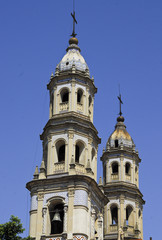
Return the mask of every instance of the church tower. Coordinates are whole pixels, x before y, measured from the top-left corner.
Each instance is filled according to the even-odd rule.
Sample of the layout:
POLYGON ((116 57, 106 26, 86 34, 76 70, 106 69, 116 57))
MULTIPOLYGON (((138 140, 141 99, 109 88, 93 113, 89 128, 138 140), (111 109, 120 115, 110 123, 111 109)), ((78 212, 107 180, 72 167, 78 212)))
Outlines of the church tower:
MULTIPOLYGON (((104 217, 104 239, 110 240, 125 239, 143 239, 143 204, 145 203, 142 197, 143 197, 139 189, 139 163, 142 161, 139 157, 138 151, 135 149, 135 145, 131 137, 127 131, 124 123, 124 119, 120 109, 120 115, 117 119, 117 121, 114 132, 112 133, 107 142, 106 147, 101 158, 103 165, 103 189, 105 194, 109 199, 109 203, 105 206, 104 217)), ((121 95, 119 99, 121 102, 121 95)))
POLYGON ((74 35, 69 41, 69 46, 65 55, 57 66, 54 75, 52 73, 48 87, 50 98, 49 119, 40 137, 43 144, 43 158, 40 168, 36 167, 33 180, 27 183, 27 188, 31 194, 30 225, 30 236, 36 240, 54 240, 73 239, 77 240, 98 239, 103 239, 103 215, 104 205, 108 203, 108 199, 100 189, 96 181, 97 177, 97 157, 98 145, 101 141, 93 124, 93 115, 94 97, 97 90, 94 84, 94 79, 90 77, 89 68, 82 55, 78 43, 78 39, 74 35))

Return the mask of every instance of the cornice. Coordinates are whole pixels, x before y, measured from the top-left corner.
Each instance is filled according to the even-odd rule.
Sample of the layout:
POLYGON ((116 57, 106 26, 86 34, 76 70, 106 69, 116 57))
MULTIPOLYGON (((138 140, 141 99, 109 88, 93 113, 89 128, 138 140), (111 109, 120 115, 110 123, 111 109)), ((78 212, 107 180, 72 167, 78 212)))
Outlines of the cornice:
POLYGON ((101 143, 101 139, 98 136, 98 132, 96 128, 94 126, 92 122, 86 119, 85 120, 85 116, 81 116, 78 114, 74 112, 67 112, 69 113, 58 114, 53 117, 54 118, 49 119, 43 130, 43 132, 40 136, 40 140, 44 140, 45 136, 49 135, 47 134, 52 134, 53 131, 57 129, 58 130, 64 128, 68 129, 67 128, 75 130, 75 128, 80 131, 83 132, 87 132, 88 136, 90 134, 92 134, 94 138, 97 142, 98 144, 101 143))
POLYGON ((97 196, 100 200, 100 201, 104 203, 104 205, 108 203, 109 200, 108 199, 100 189, 96 181, 90 177, 82 175, 70 175, 66 176, 54 178, 44 179, 33 180, 27 183, 26 186, 27 189, 32 192, 33 188, 35 192, 36 187, 38 190, 36 191, 40 191, 40 189, 42 194, 42 190, 43 188, 45 192, 48 190, 50 185, 58 186, 59 183, 64 184, 67 189, 69 184, 70 188, 78 189, 77 188, 79 184, 80 187, 84 187, 89 193, 89 188, 93 189, 92 190, 97 196))
POLYGON ((85 83, 80 83, 81 85, 85 85, 86 87, 87 83, 92 89, 93 87, 93 92, 94 94, 97 93, 97 89, 94 84, 94 78, 91 79, 90 77, 85 74, 81 73, 83 72, 77 71, 75 72, 77 73, 73 73, 70 71, 62 71, 64 72, 59 72, 61 73, 57 76, 55 76, 51 77, 50 81, 47 85, 47 89, 49 90, 56 85, 57 85, 59 80, 65 80, 67 79, 67 81, 65 82, 70 82, 72 81, 79 82, 75 79, 77 78, 83 81, 85 81, 85 83), (72 79, 68 80, 70 78, 72 79))

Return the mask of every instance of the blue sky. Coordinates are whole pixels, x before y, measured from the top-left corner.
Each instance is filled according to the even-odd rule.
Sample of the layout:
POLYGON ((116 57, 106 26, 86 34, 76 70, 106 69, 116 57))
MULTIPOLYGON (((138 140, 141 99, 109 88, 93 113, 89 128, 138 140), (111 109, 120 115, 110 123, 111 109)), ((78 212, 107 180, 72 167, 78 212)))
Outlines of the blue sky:
MULTIPOLYGON (((160 238, 162 223, 161 219, 162 213, 162 159, 161 155, 162 133, 162 22, 162 0, 76 0, 76 15, 78 23, 76 29, 80 48, 94 78, 98 91, 95 98, 94 123, 102 140, 98 154, 98 177, 103 174, 100 159, 103 149, 109 136, 114 129, 118 112, 118 85, 120 85, 123 101, 123 113, 128 131, 134 140, 142 160, 140 167, 140 188, 146 201, 144 208, 144 240, 152 236, 154 240, 160 238)), ((7 221, 12 213, 22 219, 23 224, 26 229, 24 236, 28 236, 30 196, 25 187, 26 182, 31 181, 36 165, 40 165, 42 157, 42 147, 39 135, 48 119, 49 98, 46 85, 49 81, 51 74, 63 56, 68 45, 69 36, 72 32, 72 20, 70 14, 72 10, 72 0, 27 0, 0 0, 0 108, 1 112, 0 123, 0 149, 1 163, 0 186, 1 192, 0 223, 7 221)))

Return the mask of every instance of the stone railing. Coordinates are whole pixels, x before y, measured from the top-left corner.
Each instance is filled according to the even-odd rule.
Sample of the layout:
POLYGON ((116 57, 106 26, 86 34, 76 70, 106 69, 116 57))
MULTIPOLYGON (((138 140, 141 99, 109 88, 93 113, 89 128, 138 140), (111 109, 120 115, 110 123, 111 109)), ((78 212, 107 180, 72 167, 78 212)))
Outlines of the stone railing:
POLYGON ((84 165, 80 164, 75 162, 75 167, 76 173, 80 174, 84 173, 84 165))
POLYGON ((134 227, 132 226, 127 225, 127 232, 132 233, 134 233, 134 227))
POLYGON ((79 103, 77 103, 77 111, 81 111, 82 113, 83 109, 83 104, 79 103))
POLYGON ((69 103, 67 102, 62 102, 64 103, 60 103, 60 111, 65 111, 69 109, 69 103))
POLYGON ((65 162, 57 162, 59 163, 55 163, 54 166, 54 171, 55 173, 59 173, 64 172, 65 168, 65 162))
POLYGON ((115 173, 116 174, 112 173, 114 174, 111 174, 111 179, 114 180, 119 180, 119 175, 115 173))
POLYGON ((125 177, 126 175, 126 180, 129 181, 131 181, 131 175, 126 174, 125 177))
POLYGON ((39 240, 62 240, 66 239, 63 234, 50 234, 52 235, 45 236, 41 236, 41 239, 39 240))
POLYGON ((110 225, 110 232, 117 232, 118 230, 118 225, 114 224, 112 225, 110 225))

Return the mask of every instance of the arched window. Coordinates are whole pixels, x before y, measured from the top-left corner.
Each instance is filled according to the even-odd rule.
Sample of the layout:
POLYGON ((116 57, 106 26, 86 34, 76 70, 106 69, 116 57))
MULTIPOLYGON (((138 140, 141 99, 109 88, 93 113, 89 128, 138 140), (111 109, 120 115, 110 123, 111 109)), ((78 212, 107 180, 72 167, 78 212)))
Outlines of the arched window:
POLYGON ((64 207, 63 204, 59 204, 55 205, 51 205, 49 208, 50 217, 51 227, 51 234, 59 234, 63 232, 63 228, 64 214, 64 209, 63 211, 64 207))
POLYGON ((112 205, 110 209, 111 211, 111 224, 114 225, 118 225, 118 210, 117 206, 113 205, 113 207, 112 205))
POLYGON ((89 97, 89 108, 91 105, 92 101, 92 97, 90 95, 89 97))
POLYGON ((93 162, 95 155, 95 149, 93 147, 91 154, 91 159, 93 162))
POLYGON ((129 226, 133 226, 134 225, 133 222, 133 208, 131 206, 127 206, 126 209, 126 224, 129 226))
POLYGON ((83 92, 80 88, 77 92, 77 103, 81 103, 80 104, 84 101, 82 101, 83 96, 83 92))
POLYGON ((68 89, 63 89, 61 92, 61 102, 64 103, 68 102, 69 100, 69 93, 68 89))
POLYGON ((77 144, 75 147, 75 162, 78 162, 79 164, 79 146, 77 144))
POLYGON ((125 165, 125 172, 127 175, 131 175, 131 170, 130 163, 127 162, 125 165))
POLYGON ((84 163, 84 144, 83 143, 79 141, 79 142, 76 143, 75 148, 75 162, 82 164, 84 163))
POLYGON ((117 138, 115 141, 115 147, 116 149, 119 145, 117 138))
POLYGON ((116 162, 115 161, 112 165, 112 174, 118 174, 118 163, 116 162))
POLYGON ((58 162, 64 162, 65 160, 65 142, 62 140, 56 143, 56 148, 57 154, 58 162))

